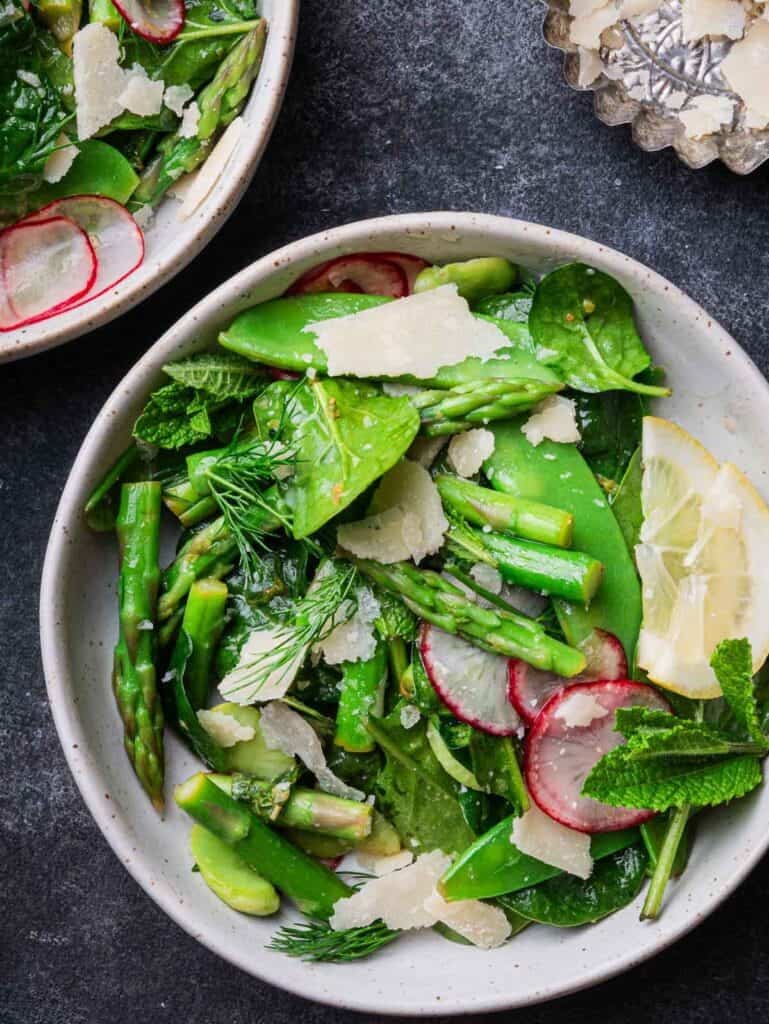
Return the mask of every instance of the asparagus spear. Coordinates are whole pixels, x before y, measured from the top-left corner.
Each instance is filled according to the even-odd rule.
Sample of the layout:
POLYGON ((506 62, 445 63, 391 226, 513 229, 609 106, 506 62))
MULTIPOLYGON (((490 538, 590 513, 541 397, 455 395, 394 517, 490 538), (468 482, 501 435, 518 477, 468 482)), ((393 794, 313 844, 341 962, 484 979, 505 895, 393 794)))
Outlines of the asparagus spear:
POLYGON ((448 391, 435 389, 421 392, 411 398, 411 402, 419 410, 424 432, 428 436, 437 436, 465 431, 476 425, 499 419, 504 419, 531 408, 546 397, 561 390, 563 385, 559 383, 548 383, 539 380, 490 378, 458 385, 448 391))
POLYGON ((182 621, 182 630, 191 640, 191 651, 187 660, 184 676, 185 688, 192 706, 196 710, 206 705, 210 688, 212 662, 218 641, 225 623, 225 609, 228 593, 227 585, 218 580, 209 578, 197 581, 191 586, 182 621))
POLYGON ((496 568, 507 582, 588 606, 602 581, 604 565, 589 555, 507 536, 493 531, 485 532, 454 521, 446 536, 446 547, 458 557, 488 564, 496 568))
POLYGON ((491 490, 455 476, 441 475, 434 479, 442 499, 446 505, 470 522, 482 527, 489 526, 493 529, 510 532, 526 539, 560 547, 569 547, 571 543, 574 517, 571 513, 542 503, 491 490))
POLYGON ((202 89, 197 98, 200 115, 195 136, 183 137, 178 130, 159 143, 157 155, 144 171, 132 199, 133 207, 157 203, 170 186, 184 174, 193 171, 205 161, 222 131, 242 110, 253 82, 260 71, 267 33, 267 22, 262 18, 255 27, 236 43, 221 63, 212 80, 202 89))
POLYGON ((198 494, 188 478, 168 485, 163 489, 163 501, 166 506, 178 519, 186 529, 197 525, 216 513, 218 507, 215 499, 211 495, 202 497, 198 494))
POLYGON ((334 743, 351 752, 360 753, 375 750, 375 742, 367 730, 365 724, 370 713, 380 717, 383 711, 384 689, 387 679, 387 645, 380 640, 374 654, 370 659, 344 663, 342 667, 342 685, 337 713, 334 743))
POLYGON ((481 608, 455 587, 435 572, 416 569, 407 562, 386 566, 370 560, 353 559, 356 568, 383 589, 399 595, 417 616, 486 650, 503 655, 522 659, 536 667, 566 677, 576 675, 584 669, 586 663, 583 653, 548 636, 538 623, 514 612, 481 608))
POLYGON ((182 547, 173 563, 163 574, 161 596, 158 603, 158 616, 161 622, 171 618, 185 599, 193 583, 200 578, 213 575, 211 571, 214 566, 227 566, 227 572, 234 566, 237 550, 236 542, 223 517, 218 517, 188 540, 182 547))
POLYGON ((137 776, 157 809, 163 808, 163 712, 157 690, 154 657, 155 642, 154 635, 156 605, 160 574, 158 559, 161 498, 161 487, 155 482, 123 484, 116 526, 120 552, 119 605, 119 636, 114 655, 113 686, 119 710, 124 723, 125 747, 137 776))

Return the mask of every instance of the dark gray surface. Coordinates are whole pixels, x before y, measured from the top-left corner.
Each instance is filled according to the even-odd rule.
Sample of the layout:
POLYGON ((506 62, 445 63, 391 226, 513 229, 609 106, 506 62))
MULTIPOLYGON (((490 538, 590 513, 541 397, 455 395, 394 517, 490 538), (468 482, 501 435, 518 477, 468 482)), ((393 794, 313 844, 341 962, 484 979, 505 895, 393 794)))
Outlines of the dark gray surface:
MULTIPOLYGON (((718 166, 692 174, 668 152, 648 156, 632 147, 627 129, 606 129, 592 118, 589 98, 571 93, 561 80, 559 57, 540 41, 540 9, 529 0, 306 0, 292 85, 269 154, 237 213, 204 254, 144 306, 87 338, 22 363, 0 368, 0 507, 3 513, 0 535, 0 634, 3 693, 0 708, 0 985, 0 1024, 127 1024, 138 1020, 195 1024, 243 1024, 257 1020, 326 1022, 361 1018, 303 1002, 249 978, 208 953, 162 914, 120 866, 85 810, 66 768, 47 708, 38 648, 37 593, 46 539, 60 491, 82 438, 104 399, 137 357, 190 305, 253 258, 316 230, 383 213, 453 208, 507 214, 555 225, 609 243, 657 269, 696 298, 736 336, 766 372, 769 367, 767 281, 767 169, 743 181, 718 166)), ((730 901, 695 933, 647 965, 588 993, 518 1014, 532 1024, 573 1024, 578 1021, 759 1022, 769 1018, 769 969, 766 955, 767 879, 765 863, 730 901)))

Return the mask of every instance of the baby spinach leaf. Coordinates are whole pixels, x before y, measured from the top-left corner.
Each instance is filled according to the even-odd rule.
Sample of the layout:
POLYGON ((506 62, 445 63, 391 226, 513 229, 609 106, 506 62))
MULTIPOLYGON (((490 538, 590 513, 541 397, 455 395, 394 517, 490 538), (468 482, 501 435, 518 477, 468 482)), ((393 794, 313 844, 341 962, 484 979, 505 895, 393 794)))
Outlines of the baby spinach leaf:
POLYGON ((474 841, 475 835, 468 825, 458 801, 458 787, 438 763, 427 740, 424 720, 407 730, 400 724, 400 711, 398 707, 384 719, 369 718, 368 729, 385 755, 385 766, 378 775, 376 784, 377 806, 392 823, 409 849, 417 853, 440 849, 447 853, 459 853, 474 841))
POLYGON ((262 367, 233 353, 223 352, 205 352, 164 366, 163 371, 175 381, 189 388, 204 392, 212 398, 224 400, 229 399, 245 399, 254 396, 263 389, 266 375, 262 367))
POLYGON ((527 324, 533 300, 533 291, 527 290, 510 293, 506 293, 487 297, 474 304, 472 308, 474 312, 498 319, 527 324))
POLYGON ((474 774, 486 791, 504 799, 511 805, 517 815, 523 814, 529 804, 515 748, 512 740, 506 737, 496 737, 473 730, 470 739, 471 762, 474 774))
POLYGON ((633 454, 640 445, 645 404, 641 396, 629 392, 610 391, 597 394, 573 393, 568 396, 575 402, 575 413, 581 437, 580 451, 595 474, 608 480, 619 483, 633 454))
POLYGON ((281 439, 296 455, 296 471, 286 484, 285 499, 292 512, 294 538, 300 539, 311 535, 344 509, 399 460, 416 436, 420 423, 419 414, 405 397, 391 398, 369 385, 338 380, 304 378, 300 383, 275 382, 254 402, 254 418, 263 431, 277 430, 281 439))
POLYGON ((618 489, 613 496, 611 507, 632 556, 640 538, 640 533, 644 518, 641 498, 642 478, 642 466, 641 451, 640 446, 633 455, 626 469, 618 489))
POLYGON ((535 294, 529 319, 529 327, 539 360, 557 371, 569 386, 587 392, 626 390, 652 396, 668 395, 668 389, 631 379, 650 365, 650 359, 635 327, 632 299, 622 286, 610 276, 583 264, 575 263, 556 269, 540 281, 535 294))
POLYGON ((558 927, 573 927, 594 923, 631 903, 639 893, 645 877, 649 858, 640 844, 636 844, 596 862, 592 875, 584 881, 572 875, 562 874, 529 888, 496 898, 501 906, 514 911, 529 920, 558 927))

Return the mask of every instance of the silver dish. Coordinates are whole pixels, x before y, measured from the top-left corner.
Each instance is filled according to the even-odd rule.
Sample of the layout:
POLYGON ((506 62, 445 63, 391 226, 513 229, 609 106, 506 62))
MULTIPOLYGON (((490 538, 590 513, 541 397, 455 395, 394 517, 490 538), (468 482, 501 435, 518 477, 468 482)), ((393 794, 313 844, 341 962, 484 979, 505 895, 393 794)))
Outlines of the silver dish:
POLYGON ((564 74, 568 84, 579 91, 594 91, 594 113, 604 123, 610 125, 631 124, 634 141, 645 151, 657 151, 672 145, 682 162, 696 170, 719 158, 731 171, 747 175, 769 158, 769 130, 752 130, 744 127, 745 106, 740 97, 731 91, 721 72, 721 64, 733 45, 729 39, 705 40, 695 43, 684 43, 682 29, 682 0, 666 0, 656 12, 619 24, 612 29, 610 44, 601 46, 600 55, 607 71, 588 86, 580 85, 580 55, 569 34, 569 0, 545 0, 548 8, 544 25, 545 38, 549 44, 565 53, 564 74), (703 94, 726 96, 735 102, 734 125, 700 139, 687 138, 678 113, 682 104, 682 92, 687 99, 703 94))

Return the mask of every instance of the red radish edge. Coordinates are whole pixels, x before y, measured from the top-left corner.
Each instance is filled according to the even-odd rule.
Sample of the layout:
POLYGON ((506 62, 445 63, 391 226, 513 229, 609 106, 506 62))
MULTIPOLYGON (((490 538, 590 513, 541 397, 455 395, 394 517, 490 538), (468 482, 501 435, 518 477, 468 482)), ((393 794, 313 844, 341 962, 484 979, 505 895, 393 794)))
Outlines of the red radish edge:
POLYGON ((569 678, 538 670, 519 659, 510 659, 509 666, 508 698, 527 725, 532 724, 548 700, 556 693, 575 683, 602 680, 619 680, 627 677, 627 660, 621 643, 613 634, 596 628, 587 643, 580 645, 587 658, 587 668, 577 676, 569 678))
POLYGON ((649 685, 628 680, 613 680, 576 683, 553 695, 543 708, 526 737, 523 768, 528 791, 539 808, 552 819, 570 828, 588 834, 615 831, 639 825, 655 816, 655 812, 641 809, 614 807, 580 795, 584 780, 600 758, 623 742, 621 735, 614 730, 614 713, 618 708, 638 705, 667 711, 671 710, 668 701, 649 685), (603 696, 606 715, 595 718, 585 726, 558 724, 558 708, 577 692, 597 699, 603 696), (579 765, 576 774, 569 762, 569 754, 573 752, 580 761, 580 747, 584 752, 584 769, 579 765), (571 781, 578 788, 575 794, 567 793, 565 784, 571 781), (549 771, 552 784, 547 784, 542 777, 549 771), (565 769, 559 778, 558 769, 565 769))
POLYGON ((327 261, 308 271, 295 281, 287 291, 288 295, 341 291, 354 292, 398 298, 404 297, 410 293, 409 280, 405 268, 393 259, 384 257, 377 253, 357 253, 327 261))
MULTIPOLYGON (((0 326, 0 333, 6 333, 47 319, 70 308, 87 294, 96 279, 98 263, 92 242, 86 232, 68 217, 57 215, 31 221, 22 220, 0 232, 0 239, 8 237, 10 233, 59 222, 69 224, 80 236, 86 252, 92 262, 85 285, 73 293, 67 298, 36 314, 22 319, 6 327, 0 326)), ((10 310, 18 316, 18 312, 13 302, 7 280, 8 269, 1 243, 0 246, 0 274, 10 310)))
MULTIPOLYGON (((419 636, 419 649, 425 670, 432 686, 442 701, 458 719, 490 735, 507 736, 519 733, 521 725, 517 714, 507 701, 506 684, 506 674, 499 679, 501 694, 500 706, 497 710, 490 705, 488 711, 496 714, 482 715, 478 713, 478 705, 482 704, 481 679, 476 676, 462 676, 462 669, 458 670, 461 679, 455 679, 452 683, 447 677, 443 667, 434 656, 433 644, 436 636, 449 638, 452 644, 463 645, 469 649, 468 654, 482 658, 506 660, 502 656, 489 653, 428 623, 422 623, 419 636), (466 696, 464 700, 460 697, 463 688, 466 696), (500 714, 508 721, 499 721, 500 714), (468 680, 471 685, 466 687, 468 680)), ((492 668, 497 666, 489 662, 492 668)))
POLYGON ((95 299, 120 283, 140 266, 144 259, 145 251, 144 235, 135 220, 127 209, 113 199, 95 194, 82 194, 53 200, 39 210, 27 215, 14 226, 32 224, 53 216, 62 216, 70 220, 87 233, 87 228, 67 212, 83 202, 90 202, 106 210, 110 209, 132 234, 136 246, 137 258, 117 276, 102 283, 98 281, 99 261, 97 256, 97 274, 93 282, 99 287, 93 294, 88 293, 66 306, 66 310, 75 308, 95 299))
POLYGON ((139 0, 114 0, 115 6, 132 30, 138 35, 151 42, 162 44, 170 42, 178 36, 184 26, 186 14, 184 0, 157 0, 150 5, 139 0), (158 15, 165 21, 158 22, 158 15))

